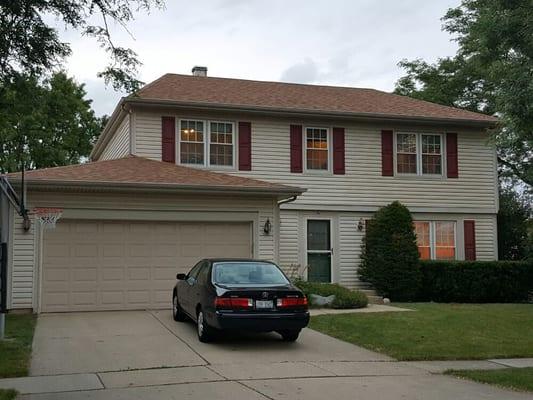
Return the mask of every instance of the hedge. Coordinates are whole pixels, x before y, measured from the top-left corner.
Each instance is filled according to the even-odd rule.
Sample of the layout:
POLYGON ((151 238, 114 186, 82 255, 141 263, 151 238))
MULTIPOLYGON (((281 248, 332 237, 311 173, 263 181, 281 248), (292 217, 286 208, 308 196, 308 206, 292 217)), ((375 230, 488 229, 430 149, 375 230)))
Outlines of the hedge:
POLYGON ((337 284, 309 282, 301 280, 296 280, 295 285, 306 295, 310 302, 310 306, 313 306, 310 294, 315 294, 326 297, 331 295, 335 295, 335 298, 330 308, 340 309, 363 308, 367 306, 368 302, 368 298, 363 292, 350 290, 337 284))
POLYGON ((511 302, 523 302, 530 301, 533 293, 533 260, 531 261, 420 261, 420 267, 422 274, 422 280, 417 300, 422 301, 449 302, 482 303, 511 302))

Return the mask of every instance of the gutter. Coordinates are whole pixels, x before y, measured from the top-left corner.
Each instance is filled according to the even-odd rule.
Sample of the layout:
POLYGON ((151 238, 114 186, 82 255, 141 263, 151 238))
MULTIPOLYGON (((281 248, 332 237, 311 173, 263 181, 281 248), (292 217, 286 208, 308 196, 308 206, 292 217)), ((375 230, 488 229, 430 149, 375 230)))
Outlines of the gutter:
POLYGON ((427 117, 413 117, 400 115, 396 115, 373 113, 360 113, 324 111, 309 109, 292 109, 256 106, 197 102, 177 102, 173 100, 145 99, 139 98, 123 98, 124 104, 190 109, 202 111, 206 110, 223 112, 234 111, 259 114, 263 115, 299 117, 313 117, 357 120, 362 121, 377 121, 419 123, 423 122, 427 122, 458 126, 487 127, 493 127, 498 124, 498 120, 490 121, 484 121, 468 119, 443 118, 427 117))
POLYGON ((65 181, 44 180, 34 181, 27 181, 27 187, 33 189, 40 189, 44 190, 49 189, 99 191, 113 192, 130 191, 184 193, 212 193, 221 194, 254 195, 279 195, 296 197, 306 191, 306 189, 288 186, 277 188, 245 187, 232 187, 216 185, 211 185, 207 186, 201 185, 185 185, 150 183, 131 183, 109 182, 65 181))

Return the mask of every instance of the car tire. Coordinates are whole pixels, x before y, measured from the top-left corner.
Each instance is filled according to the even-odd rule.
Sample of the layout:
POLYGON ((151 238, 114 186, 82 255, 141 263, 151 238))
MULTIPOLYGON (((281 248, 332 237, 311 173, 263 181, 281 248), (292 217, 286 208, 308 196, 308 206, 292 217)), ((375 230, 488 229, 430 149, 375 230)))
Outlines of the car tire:
POLYGON ((285 330, 277 332, 282 336, 282 340, 286 342, 294 342, 298 339, 300 332, 300 330, 285 330))
POLYGON ((197 315, 197 332, 199 341, 203 343, 208 343, 214 340, 215 336, 215 332, 214 328, 208 325, 205 319, 205 316, 201 308, 197 315))
POLYGON ((181 307, 178 301, 177 295, 176 292, 173 296, 172 305, 172 310, 173 318, 175 321, 182 322, 186 320, 186 316, 181 307))

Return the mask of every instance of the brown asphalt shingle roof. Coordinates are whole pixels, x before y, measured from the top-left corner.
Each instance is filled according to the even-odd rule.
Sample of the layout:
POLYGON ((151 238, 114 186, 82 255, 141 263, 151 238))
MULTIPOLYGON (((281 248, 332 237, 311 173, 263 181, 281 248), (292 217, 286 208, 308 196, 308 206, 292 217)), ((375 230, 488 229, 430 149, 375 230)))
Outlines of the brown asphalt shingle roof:
MULTIPOLYGON (((25 177, 29 184, 34 183, 77 184, 145 186, 145 185, 164 188, 173 188, 177 189, 184 188, 193 190, 197 188, 203 190, 216 189, 238 191, 251 191, 281 193, 300 193, 305 190, 294 187, 258 180, 177 165, 170 163, 152 160, 135 156, 128 157, 112 160, 98 161, 80 164, 27 171, 25 177)), ((20 173, 8 174, 8 178, 20 180, 20 173)))
POLYGON ((142 88, 137 94, 140 99, 172 101, 183 103, 200 103, 206 105, 220 105, 250 107, 277 110, 353 114, 359 116, 369 115, 373 116, 380 115, 391 117, 447 119, 494 123, 498 120, 494 117, 398 95, 372 89, 311 85, 209 77, 202 77, 174 74, 166 74, 142 88))

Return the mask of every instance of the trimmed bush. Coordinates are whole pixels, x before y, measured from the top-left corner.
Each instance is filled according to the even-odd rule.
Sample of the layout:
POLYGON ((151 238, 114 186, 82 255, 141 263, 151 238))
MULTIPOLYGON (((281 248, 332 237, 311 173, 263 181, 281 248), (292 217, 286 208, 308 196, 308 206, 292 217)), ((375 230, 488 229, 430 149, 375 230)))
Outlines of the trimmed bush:
POLYGON ((335 298, 331 306, 333 308, 339 309, 362 308, 366 307, 368 304, 368 298, 363 292, 350 290, 337 284, 323 283, 309 282, 301 280, 296 280, 295 285, 306 295, 310 302, 310 306, 313 306, 310 294, 314 294, 326 297, 334 294, 335 298))
POLYGON ((397 301, 406 301, 415 299, 421 282, 421 275, 418 263, 419 257, 416 241, 416 236, 413 229, 413 221, 409 210, 396 200, 389 205, 380 209, 368 223, 362 246, 361 266, 359 270, 361 279, 372 284, 379 294, 397 301))
POLYGON ((510 261, 420 261, 420 269, 423 276, 418 297, 422 301, 479 303, 516 302, 527 302, 533 290, 533 261, 514 262, 510 261))

